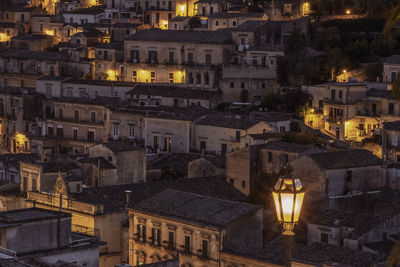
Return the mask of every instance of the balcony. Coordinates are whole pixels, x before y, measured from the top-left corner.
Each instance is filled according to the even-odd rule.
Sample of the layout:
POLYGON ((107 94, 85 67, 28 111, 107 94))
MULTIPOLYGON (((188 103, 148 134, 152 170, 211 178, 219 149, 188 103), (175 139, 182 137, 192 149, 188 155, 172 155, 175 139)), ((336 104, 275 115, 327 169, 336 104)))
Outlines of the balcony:
POLYGON ((83 120, 79 120, 68 118, 64 118, 56 117, 58 118, 53 118, 52 121, 58 122, 62 122, 76 124, 81 124, 95 126, 104 126, 104 121, 99 121, 83 120))
POLYGON ((100 235, 100 233, 98 229, 91 228, 79 225, 72 224, 71 227, 71 231, 74 232, 84 234, 90 236, 99 237, 100 235))

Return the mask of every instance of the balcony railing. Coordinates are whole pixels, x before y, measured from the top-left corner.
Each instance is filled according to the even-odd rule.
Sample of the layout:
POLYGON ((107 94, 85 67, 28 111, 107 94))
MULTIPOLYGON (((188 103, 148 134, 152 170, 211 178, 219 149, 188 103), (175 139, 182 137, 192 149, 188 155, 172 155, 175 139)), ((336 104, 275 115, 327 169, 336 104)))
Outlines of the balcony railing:
POLYGON ((74 232, 83 234, 96 237, 99 237, 100 235, 99 229, 90 228, 85 226, 78 225, 72 224, 71 227, 71 231, 74 232))

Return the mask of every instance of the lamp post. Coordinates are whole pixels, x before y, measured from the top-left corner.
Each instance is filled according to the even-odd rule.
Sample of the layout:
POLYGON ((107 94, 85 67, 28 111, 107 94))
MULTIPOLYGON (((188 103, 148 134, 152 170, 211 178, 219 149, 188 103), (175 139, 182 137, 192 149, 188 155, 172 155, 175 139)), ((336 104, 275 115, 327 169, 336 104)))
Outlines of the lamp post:
POLYGON ((273 189, 272 193, 276 209, 278 221, 283 225, 284 231, 282 234, 284 236, 285 248, 285 266, 291 266, 291 260, 292 240, 294 235, 293 229, 296 223, 298 222, 303 201, 305 193, 305 191, 300 180, 301 179, 289 178, 279 178, 273 189))

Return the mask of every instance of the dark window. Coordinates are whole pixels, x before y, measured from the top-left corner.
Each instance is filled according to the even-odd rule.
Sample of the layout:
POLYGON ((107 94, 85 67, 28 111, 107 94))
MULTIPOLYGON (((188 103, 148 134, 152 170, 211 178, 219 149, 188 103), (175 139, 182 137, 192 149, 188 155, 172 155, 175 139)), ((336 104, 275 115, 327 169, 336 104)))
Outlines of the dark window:
POLYGON ((63 136, 63 128, 57 128, 57 133, 56 131, 57 137, 62 138, 63 136))
POLYGON ((193 64, 194 62, 193 57, 193 53, 192 52, 188 52, 188 64, 193 64))
POLYGON ((206 60, 206 65, 211 65, 211 54, 206 54, 206 59, 205 62, 206 60))
POLYGON ((178 99, 174 99, 174 106, 178 106, 178 99))
POLYGON ((342 94, 343 94, 342 90, 339 90, 339 96, 338 96, 341 101, 342 98, 342 94))
POLYGON ((393 115, 394 113, 394 103, 389 103, 389 115, 393 115))
POLYGON ((169 63, 172 64, 174 63, 174 52, 170 51, 169 54, 169 63))
POLYGON ((191 248, 191 237, 189 236, 185 236, 185 249, 184 247, 185 252, 190 252, 191 248))
POLYGON ((288 155, 289 154, 284 154, 284 162, 287 163, 288 163, 289 160, 288 155))
POLYGON ((156 64, 157 62, 157 51, 150 51, 148 52, 149 62, 151 64, 156 64))
POLYGON ((26 192, 27 192, 27 184, 28 180, 27 182, 27 177, 23 177, 23 191, 26 192))
POLYGON ((76 140, 78 139, 78 130, 77 129, 73 129, 73 139, 76 140))
POLYGON ((335 90, 331 90, 331 101, 335 101, 335 98, 336 94, 335 90))
POLYGON ((156 13, 156 24, 159 24, 160 18, 160 14, 158 13, 156 13))
POLYGON ((200 141, 200 150, 201 152, 205 152, 206 150, 206 142, 204 141, 200 141))
POLYGON ((236 131, 236 141, 239 142, 240 142, 241 138, 241 134, 240 131, 236 131))
POLYGON ((32 181, 32 191, 37 191, 37 180, 33 178, 32 181))
POLYGON ((221 144, 221 154, 224 155, 227 153, 227 144, 221 144))
POLYGON ((204 83, 205 85, 209 85, 209 76, 208 72, 205 72, 204 75, 204 83))
POLYGON ((90 142, 94 142, 94 132, 92 131, 88 131, 87 136, 87 141, 90 142))
POLYGON ((246 187, 246 182, 244 181, 242 181, 242 188, 245 189, 246 187))
POLYGON ((271 163, 272 161, 272 152, 268 152, 268 162, 271 163))
POLYGON ((230 82, 230 88, 234 88, 234 82, 230 82))
POLYGON ((321 239, 321 243, 328 243, 329 239, 329 235, 325 233, 321 233, 321 237, 320 235, 321 239))
POLYGON ((132 62, 139 62, 139 50, 131 50, 131 58, 132 62))
POLYGON ((53 136, 53 127, 48 127, 48 136, 53 136))
POLYGON ((75 110, 74 113, 74 118, 77 122, 79 119, 79 110, 75 110))
POLYGON ((168 235, 168 246, 172 248, 173 246, 174 248, 174 232, 172 232, 170 231, 168 235))
POLYGON ((89 113, 91 114, 91 122, 94 123, 96 122, 96 113, 94 112, 89 113))
POLYGON ((352 170, 348 170, 346 174, 346 179, 347 183, 351 183, 352 181, 352 174, 353 174, 352 170))
POLYGON ((234 186, 234 179, 229 179, 229 183, 233 186, 234 186))
POLYGON ((391 75, 391 82, 394 82, 396 80, 397 74, 396 72, 392 72, 391 75))
POLYGON ((63 109, 59 109, 59 119, 63 119, 63 109))
POLYGON ((203 240, 202 243, 202 256, 204 257, 208 257, 208 240, 203 240))

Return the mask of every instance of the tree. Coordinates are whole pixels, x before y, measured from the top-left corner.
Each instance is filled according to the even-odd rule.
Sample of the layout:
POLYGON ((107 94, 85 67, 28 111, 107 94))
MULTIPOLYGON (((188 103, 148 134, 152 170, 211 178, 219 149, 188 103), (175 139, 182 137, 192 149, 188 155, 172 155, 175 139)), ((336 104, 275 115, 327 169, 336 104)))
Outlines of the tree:
POLYGON ((192 17, 191 19, 190 17, 188 24, 190 29, 199 28, 201 27, 201 21, 199 17, 192 17))
POLYGON ((391 37, 391 31, 396 21, 400 15, 400 5, 398 5, 392 12, 389 18, 387 19, 383 32, 387 37, 391 37))
POLYGON ((285 111, 290 113, 294 113, 300 111, 302 107, 310 103, 312 99, 311 95, 299 89, 293 89, 295 90, 290 90, 286 92, 283 96, 283 103, 285 111))
POLYGON ((269 93, 269 94, 265 96, 261 104, 261 106, 265 107, 269 110, 279 110, 282 100, 281 96, 278 94, 273 93, 269 93))

